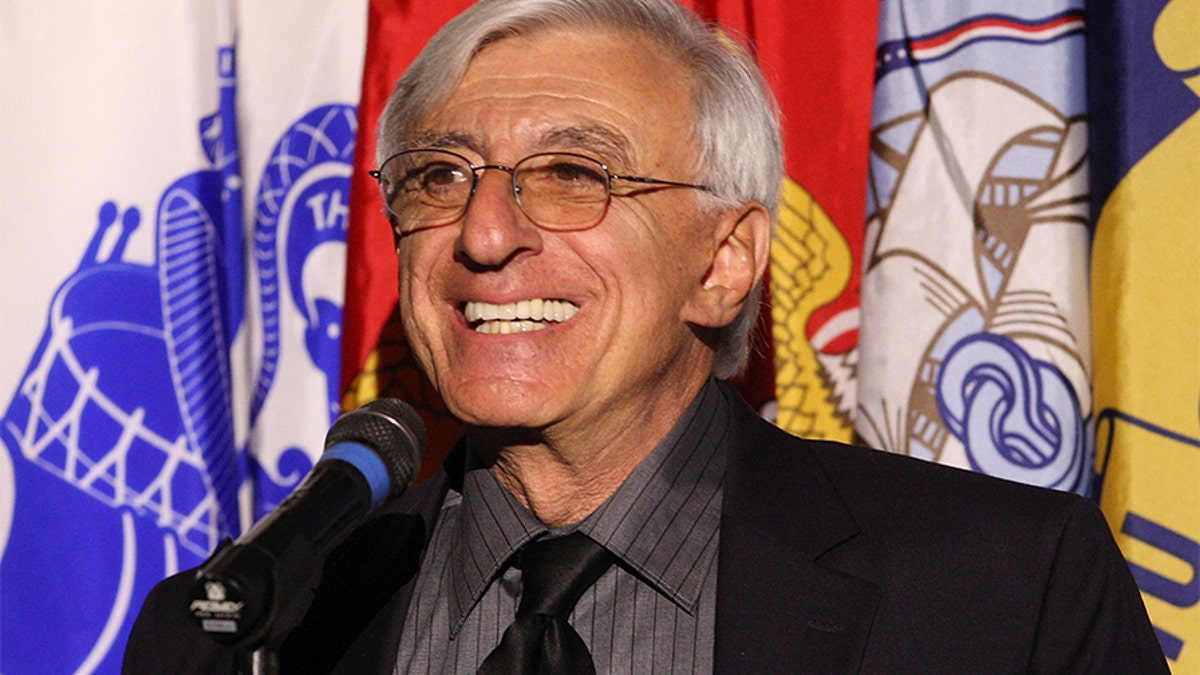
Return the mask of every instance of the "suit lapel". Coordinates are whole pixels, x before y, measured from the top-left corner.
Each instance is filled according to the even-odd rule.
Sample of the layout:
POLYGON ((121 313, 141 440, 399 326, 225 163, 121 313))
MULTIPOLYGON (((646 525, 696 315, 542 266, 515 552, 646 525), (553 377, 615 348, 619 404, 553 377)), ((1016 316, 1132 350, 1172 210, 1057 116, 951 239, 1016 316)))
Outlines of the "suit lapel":
POLYGON ((880 596, 872 559, 858 528, 813 456, 807 442, 784 433, 760 419, 739 400, 734 406, 729 461, 723 499, 718 574, 715 669, 719 673, 767 672, 796 669, 801 663, 803 672, 857 672, 880 596))

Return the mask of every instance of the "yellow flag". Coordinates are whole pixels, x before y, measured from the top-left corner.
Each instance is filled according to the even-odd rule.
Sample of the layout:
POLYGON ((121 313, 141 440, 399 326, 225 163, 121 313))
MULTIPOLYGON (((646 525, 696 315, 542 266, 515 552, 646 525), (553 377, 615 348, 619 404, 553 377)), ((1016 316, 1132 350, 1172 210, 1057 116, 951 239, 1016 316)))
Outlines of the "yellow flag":
POLYGON ((1094 241, 1092 275, 1098 470, 1102 475, 1101 504, 1134 573, 1165 652, 1175 673, 1200 673, 1200 110, 1200 0, 1173 0, 1164 5, 1118 8, 1114 29, 1122 32, 1121 46, 1108 73, 1094 70, 1093 116, 1102 104, 1115 111, 1113 129, 1098 127, 1094 138, 1109 138, 1113 147, 1093 150, 1093 166, 1115 168, 1111 192, 1096 195, 1103 203, 1094 241))

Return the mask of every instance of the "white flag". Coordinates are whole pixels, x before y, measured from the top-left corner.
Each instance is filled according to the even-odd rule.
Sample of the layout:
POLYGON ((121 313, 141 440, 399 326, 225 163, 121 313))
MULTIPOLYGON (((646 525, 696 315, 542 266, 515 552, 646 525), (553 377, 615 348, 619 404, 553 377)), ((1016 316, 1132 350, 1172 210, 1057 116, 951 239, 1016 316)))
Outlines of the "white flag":
POLYGON ((330 416, 337 347, 344 262, 344 208, 364 39, 365 5, 362 1, 242 3, 220 0, 162 3, 104 0, 70 5, 17 0, 0 5, 0 216, 0 498, 0 672, 117 672, 127 631, 148 589, 166 574, 198 564, 224 536, 235 536, 254 512, 286 492, 317 457, 330 416))

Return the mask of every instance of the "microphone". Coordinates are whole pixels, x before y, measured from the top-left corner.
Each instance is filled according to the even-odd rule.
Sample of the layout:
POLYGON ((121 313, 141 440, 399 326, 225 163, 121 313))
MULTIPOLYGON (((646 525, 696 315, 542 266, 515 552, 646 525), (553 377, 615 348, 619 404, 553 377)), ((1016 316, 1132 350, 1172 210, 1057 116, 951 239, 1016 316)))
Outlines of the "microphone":
POLYGON ((381 504, 399 497, 413 479, 425 448, 426 434, 423 422, 412 407, 396 399, 379 399, 340 417, 327 434, 324 453, 307 478, 280 505, 235 542, 226 544, 197 571, 189 593, 189 609, 203 631, 215 641, 242 649, 256 647, 268 637, 271 624, 284 603, 309 588, 334 545, 381 504))

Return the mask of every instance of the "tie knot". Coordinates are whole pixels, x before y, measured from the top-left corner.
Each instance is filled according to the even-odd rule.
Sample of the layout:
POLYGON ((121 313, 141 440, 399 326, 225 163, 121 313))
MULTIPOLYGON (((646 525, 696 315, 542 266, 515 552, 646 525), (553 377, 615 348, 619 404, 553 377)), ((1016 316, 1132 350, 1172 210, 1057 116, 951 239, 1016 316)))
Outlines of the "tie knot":
POLYGON ((613 564, 615 557, 598 543, 578 531, 565 536, 540 539, 525 545, 520 551, 516 564, 522 571, 522 593, 517 616, 540 614, 566 620, 582 593, 589 587, 613 564))

